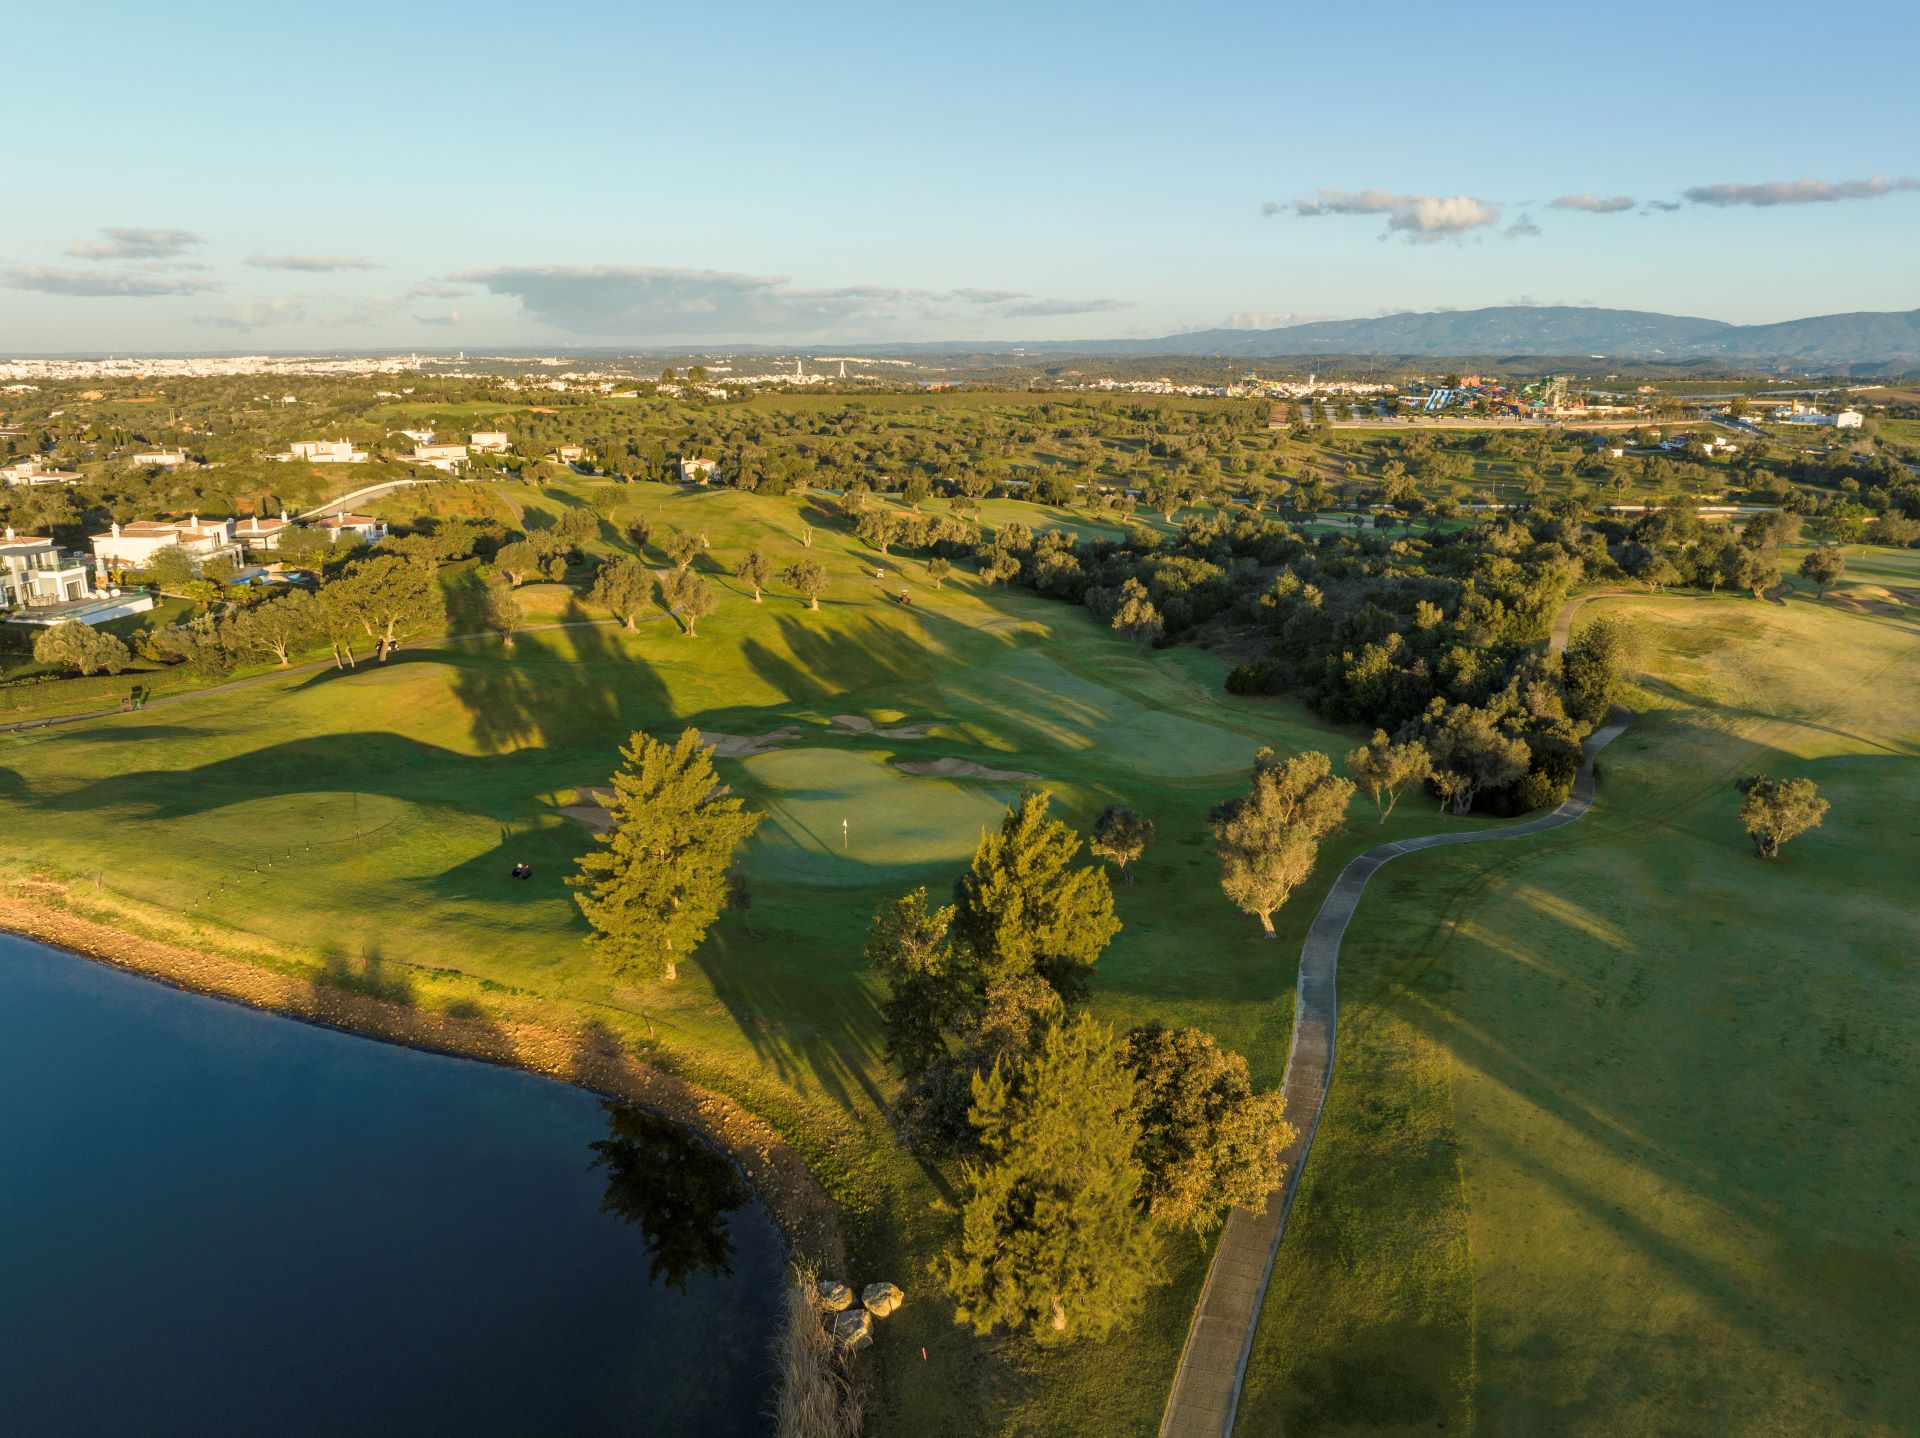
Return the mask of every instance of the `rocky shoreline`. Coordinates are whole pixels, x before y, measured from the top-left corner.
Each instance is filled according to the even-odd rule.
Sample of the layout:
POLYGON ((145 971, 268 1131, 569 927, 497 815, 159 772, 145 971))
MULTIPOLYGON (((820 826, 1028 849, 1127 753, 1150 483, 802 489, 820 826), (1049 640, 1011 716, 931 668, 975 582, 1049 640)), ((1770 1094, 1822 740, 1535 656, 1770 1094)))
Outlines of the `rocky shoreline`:
POLYGON ((734 1161, 768 1207, 795 1254, 835 1273, 846 1267, 838 1210, 797 1153, 771 1125, 733 1100, 657 1068, 627 1052, 615 1037, 589 1025, 569 1031, 521 1020, 421 1009, 229 957, 131 933, 49 902, 65 895, 61 885, 44 884, 45 901, 29 897, 18 887, 0 894, 0 929, 177 987, 378 1040, 534 1072, 657 1113, 700 1134, 734 1161))

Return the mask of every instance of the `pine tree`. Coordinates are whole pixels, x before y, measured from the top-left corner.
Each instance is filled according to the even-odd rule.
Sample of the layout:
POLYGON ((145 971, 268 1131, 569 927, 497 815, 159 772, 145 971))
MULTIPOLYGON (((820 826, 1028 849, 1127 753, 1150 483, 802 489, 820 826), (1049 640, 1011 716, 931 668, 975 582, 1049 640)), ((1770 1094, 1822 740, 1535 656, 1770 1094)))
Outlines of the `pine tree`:
POLYGON ((1110 1030, 1083 1014, 1070 1024, 1051 1027, 1037 1050, 1017 1066, 999 1062, 988 1075, 975 1077, 971 1121, 983 1157, 963 1165, 962 1234, 958 1251, 943 1256, 943 1282, 956 1307, 956 1319, 983 1336, 998 1329, 1026 1332, 1043 1341, 1104 1336, 1136 1314, 1146 1291, 1156 1281, 1155 1238, 1138 1205, 1142 1174, 1135 1156, 1140 1131, 1133 1115, 1135 1084, 1110 1030))
POLYGON ((1010 808, 999 832, 983 835, 971 865, 955 885, 954 932, 977 956, 985 983, 1039 973, 1069 1001, 1081 997, 1095 961, 1121 926, 1113 916, 1111 888, 1105 871, 1097 866, 1071 867, 1082 842, 1069 826, 1046 816, 1051 796, 1045 791, 1028 791, 1010 808))
POLYGON ((765 815, 749 811, 716 780, 710 754, 690 727, 672 747, 637 732, 621 752, 625 763, 613 780, 615 797, 608 807, 616 823, 580 861, 580 872, 567 880, 594 933, 589 940, 617 972, 674 979, 678 963, 698 945, 729 900, 729 866, 734 849, 757 829, 765 815))

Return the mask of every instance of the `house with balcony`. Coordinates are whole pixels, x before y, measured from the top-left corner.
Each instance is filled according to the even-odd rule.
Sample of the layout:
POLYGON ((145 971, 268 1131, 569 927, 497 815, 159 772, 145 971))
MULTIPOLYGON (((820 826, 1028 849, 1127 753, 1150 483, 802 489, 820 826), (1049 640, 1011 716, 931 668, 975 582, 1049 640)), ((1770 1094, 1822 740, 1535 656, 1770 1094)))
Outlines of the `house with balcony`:
POLYGON ((176 546, 188 555, 197 573, 207 562, 225 558, 237 566, 244 560, 242 546, 234 537, 234 521, 222 519, 202 521, 196 514, 186 521, 132 521, 125 524, 115 522, 108 533, 90 536, 96 576, 104 581, 113 570, 146 570, 161 550, 176 546))
POLYGON ((51 538, 18 534, 10 525, 0 532, 0 609, 24 609, 86 599, 90 592, 89 574, 85 557, 62 553, 51 538))
POLYGON ((468 447, 465 443, 417 443, 412 451, 398 456, 400 462, 435 468, 450 474, 458 471, 467 461, 468 447))
POLYGON ((472 432, 469 438, 469 445, 475 452, 504 454, 510 450, 511 446, 508 435, 503 432, 472 432))

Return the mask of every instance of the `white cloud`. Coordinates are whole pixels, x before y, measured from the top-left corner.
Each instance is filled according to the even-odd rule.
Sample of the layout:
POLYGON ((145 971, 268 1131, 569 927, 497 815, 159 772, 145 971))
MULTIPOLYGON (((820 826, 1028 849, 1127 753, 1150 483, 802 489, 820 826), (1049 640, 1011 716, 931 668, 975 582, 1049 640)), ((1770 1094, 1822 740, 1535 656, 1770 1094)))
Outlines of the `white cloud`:
POLYGON ((194 232, 182 229, 134 227, 106 227, 97 231, 103 239, 76 243, 64 251, 69 256, 92 260, 162 259, 179 255, 189 248, 206 243, 205 239, 194 232))
POLYGON ((199 323, 242 331, 298 323, 305 317, 305 302, 300 298, 284 297, 248 302, 229 315, 202 317, 199 323))
POLYGON ((1765 207, 1832 202, 1842 200, 1875 198, 1901 191, 1920 191, 1920 178, 1906 176, 1890 180, 1878 175, 1859 180, 1829 181, 1810 179, 1753 184, 1725 183, 1689 188, 1683 192, 1686 199, 1695 204, 1719 207, 1746 206, 1765 207))
POLYGON ((337 255, 269 254, 256 253, 247 257, 244 264, 254 268, 311 273, 325 273, 355 270, 370 270, 384 268, 379 263, 366 257, 337 255))
POLYGON ((161 274, 148 270, 89 271, 27 265, 0 271, 0 287, 73 297, 154 297, 213 291, 221 288, 214 281, 194 276, 161 274))
POLYGON ((416 298, 454 298, 465 297, 474 293, 473 289, 467 285, 458 285, 432 280, 424 280, 414 283, 408 290, 409 295, 416 298))
POLYGON ((1623 212, 1634 208, 1635 202, 1630 196, 1620 195, 1603 197, 1587 192, 1560 196, 1549 202, 1548 208, 1597 214, 1607 214, 1623 212))
POLYGON ((666 337, 819 336, 830 330, 881 331, 901 323, 960 318, 1030 318, 1083 314, 1119 308, 1123 302, 1104 299, 1076 300, 1033 296, 1014 291, 973 289, 940 291, 881 286, 799 287, 787 278, 645 266, 593 265, 506 267, 458 273, 450 277, 518 300, 528 317, 573 333, 642 338, 666 337))
POLYGON ((1397 233, 1416 241, 1456 237, 1468 231, 1497 225, 1501 215, 1498 206, 1465 195, 1445 196, 1394 193, 1378 189, 1350 192, 1321 188, 1314 197, 1292 201, 1293 213, 1304 218, 1331 215, 1386 215, 1388 233, 1397 233))
POLYGON ((1543 233, 1540 227, 1534 222, 1529 214, 1521 214, 1503 232, 1505 237, 1511 239, 1534 237, 1540 237, 1543 233))

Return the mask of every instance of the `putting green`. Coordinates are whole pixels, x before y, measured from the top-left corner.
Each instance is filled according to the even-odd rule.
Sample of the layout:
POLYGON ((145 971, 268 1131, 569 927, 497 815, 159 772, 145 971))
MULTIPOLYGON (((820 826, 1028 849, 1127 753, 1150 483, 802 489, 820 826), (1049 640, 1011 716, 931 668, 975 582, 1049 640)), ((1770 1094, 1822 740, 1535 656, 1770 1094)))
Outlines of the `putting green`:
POLYGON ((769 816, 746 854, 750 871, 771 882, 840 888, 872 886, 876 881, 905 882, 923 871, 938 870, 943 877, 966 863, 984 828, 997 824, 1021 784, 947 780, 906 775, 890 767, 883 753, 817 748, 772 751, 737 762, 746 775, 738 788, 769 816))

